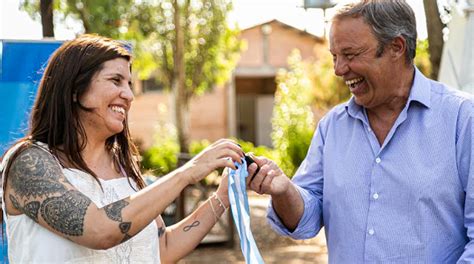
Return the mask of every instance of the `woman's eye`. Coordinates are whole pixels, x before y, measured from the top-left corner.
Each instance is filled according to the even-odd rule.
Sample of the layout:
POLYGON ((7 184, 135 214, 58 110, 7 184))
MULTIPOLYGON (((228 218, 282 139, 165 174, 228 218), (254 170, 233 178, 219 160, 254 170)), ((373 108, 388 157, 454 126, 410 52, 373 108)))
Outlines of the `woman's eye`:
POLYGON ((116 78, 112 78, 114 79, 111 79, 113 83, 117 85, 120 84, 120 79, 116 78))

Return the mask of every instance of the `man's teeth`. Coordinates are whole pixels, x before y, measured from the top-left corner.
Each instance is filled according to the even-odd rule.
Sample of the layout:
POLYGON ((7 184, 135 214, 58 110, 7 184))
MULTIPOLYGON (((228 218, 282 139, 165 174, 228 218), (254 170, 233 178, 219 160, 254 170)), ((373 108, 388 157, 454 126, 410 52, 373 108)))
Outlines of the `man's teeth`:
POLYGON ((358 78, 357 78, 350 80, 345 81, 346 85, 348 86, 352 86, 352 85, 362 81, 365 79, 361 77, 360 77, 358 78))
POLYGON ((112 106, 111 109, 115 112, 121 113, 121 114, 125 115, 125 109, 122 107, 116 106, 112 106))

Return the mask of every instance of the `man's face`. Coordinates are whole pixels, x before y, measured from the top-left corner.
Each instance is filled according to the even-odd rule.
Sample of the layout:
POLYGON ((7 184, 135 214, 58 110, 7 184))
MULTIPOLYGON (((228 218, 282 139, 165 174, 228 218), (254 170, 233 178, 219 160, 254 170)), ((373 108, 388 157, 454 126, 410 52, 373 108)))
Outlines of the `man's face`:
POLYGON ((386 103, 391 99, 396 88, 391 87, 391 79, 396 78, 397 75, 392 66, 392 62, 386 49, 381 55, 377 56, 378 41, 375 37, 369 25, 364 22, 363 18, 343 18, 333 22, 330 34, 330 50, 333 56, 335 74, 343 78, 354 97, 356 103, 368 109, 374 108, 382 105, 386 103))

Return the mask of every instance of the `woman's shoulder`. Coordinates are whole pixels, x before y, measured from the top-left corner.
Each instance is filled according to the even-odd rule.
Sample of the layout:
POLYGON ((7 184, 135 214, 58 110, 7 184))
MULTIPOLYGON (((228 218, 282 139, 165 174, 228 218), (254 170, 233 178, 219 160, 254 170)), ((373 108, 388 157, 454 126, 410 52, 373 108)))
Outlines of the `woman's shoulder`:
POLYGON ((10 167, 17 167, 18 169, 27 170, 35 167, 42 166, 40 167, 46 166, 55 167, 59 165, 57 163, 53 154, 51 154, 46 144, 33 141, 24 141, 16 144, 9 149, 5 154, 2 161, 2 170, 7 167, 7 165, 11 163, 10 167))

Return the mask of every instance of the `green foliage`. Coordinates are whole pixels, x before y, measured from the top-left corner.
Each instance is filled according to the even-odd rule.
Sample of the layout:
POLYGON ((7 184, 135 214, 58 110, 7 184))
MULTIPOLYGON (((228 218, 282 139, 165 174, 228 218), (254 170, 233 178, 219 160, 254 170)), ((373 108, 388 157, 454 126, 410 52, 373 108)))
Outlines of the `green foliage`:
MULTIPOLYGON (((138 71, 138 78, 143 79, 150 78, 153 73, 157 74, 157 78, 166 88, 170 88, 173 80, 175 29, 173 18, 175 11, 171 0, 55 0, 53 7, 55 15, 59 15, 64 19, 71 18, 82 22, 85 33, 94 33, 118 39, 124 39, 130 41, 134 47, 134 70, 138 71)), ((181 2, 179 11, 184 19, 183 27, 185 43, 184 52, 186 78, 186 98, 201 94, 217 85, 225 83, 236 64, 243 44, 238 38, 239 30, 229 28, 226 21, 227 13, 232 9, 231 0, 186 0, 181 2)), ((29 13, 32 18, 39 20, 39 0, 21 0, 21 8, 29 13)))
MULTIPOLYGON (((117 0, 113 1, 107 0, 53 0, 53 8, 55 15, 60 15, 64 24, 66 18, 71 18, 82 22, 85 33, 95 33, 114 38, 119 38, 122 36, 122 32, 126 32, 129 21, 133 20, 134 14, 129 11, 134 3, 134 0, 117 0)), ((30 16, 36 20, 40 20, 39 4, 40 0, 21 0, 20 5, 23 10, 27 11, 30 16)))
POLYGON ((266 146, 262 145, 256 146, 251 142, 246 141, 239 139, 235 139, 240 146, 241 146, 243 151, 246 153, 252 153, 256 156, 263 156, 272 160, 276 160, 278 156, 274 149, 269 148, 266 146))
MULTIPOLYGON (((174 126, 170 125, 161 125, 157 130, 155 142, 153 146, 145 151, 142 155, 142 164, 143 170, 157 176, 162 176, 174 170, 177 166, 177 156, 179 152, 179 147, 176 138, 176 132, 174 126)), ((245 153, 249 153, 250 152, 257 156, 263 156, 276 161, 277 154, 274 150, 264 146, 254 146, 253 143, 241 140, 235 139, 242 148, 245 153)), ((189 151, 192 157, 193 156, 199 153, 212 143, 208 140, 197 140, 190 142, 189 151)), ((203 180, 203 184, 207 184, 207 180, 203 180)))
POLYGON ((429 44, 427 39, 423 40, 418 40, 417 42, 416 55, 414 61, 415 64, 422 73, 426 76, 431 76, 432 68, 432 66, 430 60, 429 48, 429 44))
MULTIPOLYGON (((181 16, 186 18, 183 23, 184 39, 185 80, 186 104, 192 96, 202 94, 217 85, 225 83, 228 79, 232 70, 236 65, 242 44, 238 38, 239 30, 229 28, 226 21, 226 16, 232 6, 229 0, 211 0, 201 1, 195 0, 193 1, 185 1, 180 7, 181 16)), ((171 89, 174 77, 174 46, 176 35, 173 14, 177 11, 173 9, 172 0, 162 0, 157 2, 144 1, 134 7, 137 11, 135 16, 136 22, 131 28, 143 36, 147 41, 137 42, 135 46, 139 53, 150 54, 148 57, 138 56, 133 67, 146 74, 139 75, 143 78, 149 78, 151 73, 155 73, 158 79, 166 88, 171 89)))
POLYGON ((156 127, 155 142, 152 147, 147 150, 142 154, 142 158, 141 162, 142 164, 143 170, 148 171, 157 176, 165 175, 177 167, 177 158, 179 151, 179 146, 177 142, 176 135, 176 130, 173 125, 161 123, 156 127))
POLYGON ((189 149, 189 153, 193 156, 197 154, 203 150, 212 143, 208 140, 200 140, 198 141, 192 141, 190 144, 189 149))
POLYGON ((277 77, 277 88, 275 96, 275 102, 272 119, 272 128, 273 126, 272 139, 273 145, 277 153, 277 162, 285 173, 291 178, 299 164, 300 165, 304 158, 309 147, 315 126, 313 114, 310 107, 312 99, 312 86, 304 65, 301 60, 300 51, 293 51, 288 60, 289 67, 288 71, 282 70, 277 77))

